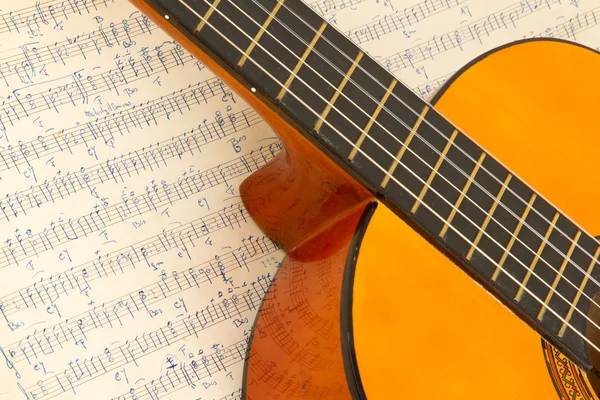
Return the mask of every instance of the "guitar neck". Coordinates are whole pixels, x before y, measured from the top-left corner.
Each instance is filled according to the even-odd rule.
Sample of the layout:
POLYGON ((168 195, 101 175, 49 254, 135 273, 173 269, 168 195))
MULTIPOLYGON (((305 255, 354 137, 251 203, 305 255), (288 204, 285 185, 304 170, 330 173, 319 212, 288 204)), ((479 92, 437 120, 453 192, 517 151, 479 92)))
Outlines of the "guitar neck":
MULTIPOLYGON (((135 0, 153 9, 159 25, 176 29, 243 85, 260 95, 263 102, 288 120, 302 135, 316 143, 331 158, 456 262, 551 343, 567 354, 584 369, 592 368, 585 334, 588 311, 599 286, 600 276, 597 260, 600 250, 598 242, 531 188, 354 44, 299 0, 135 0)), ((442 38, 431 45, 444 46, 442 38)))

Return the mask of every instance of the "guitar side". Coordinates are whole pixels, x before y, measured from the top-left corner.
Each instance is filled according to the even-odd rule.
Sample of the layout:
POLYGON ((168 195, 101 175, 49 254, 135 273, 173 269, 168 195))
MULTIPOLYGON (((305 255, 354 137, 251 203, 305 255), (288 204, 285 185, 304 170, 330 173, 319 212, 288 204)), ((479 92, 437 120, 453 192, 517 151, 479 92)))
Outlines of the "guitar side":
MULTIPOLYGON (((305 236, 309 239, 292 248, 257 319, 245 375, 247 395, 253 400, 272 398, 346 399, 363 392, 369 399, 422 398, 488 399, 597 399, 587 377, 551 346, 541 344, 541 338, 404 222, 381 204, 373 211, 365 197, 352 206, 327 213, 327 224, 305 236), (343 329, 332 330, 339 321, 343 329)), ((558 41, 527 41, 500 49, 482 57, 458 74, 435 100, 438 109, 591 232, 600 232, 600 209, 596 204, 600 183, 595 154, 600 138, 592 134, 600 124, 599 114, 594 111, 594 94, 600 90, 600 81, 591 77, 600 67, 600 57, 588 49, 558 41)), ((253 215, 267 230, 275 208, 278 216, 286 216, 285 208, 269 207, 263 202, 253 215)), ((260 202, 259 187, 251 177, 244 186, 244 199, 251 206, 260 202)), ((305 169, 307 165, 288 158, 286 168, 270 168, 281 180, 281 171, 305 169)), ((295 195, 321 192, 323 185, 306 185, 307 180, 295 182, 302 190, 295 195)), ((323 203, 303 201, 301 196, 293 207, 322 210, 323 203)), ((274 182, 267 168, 259 172, 260 182, 274 182)), ((305 198, 331 198, 332 189, 329 196, 309 195, 305 198)))

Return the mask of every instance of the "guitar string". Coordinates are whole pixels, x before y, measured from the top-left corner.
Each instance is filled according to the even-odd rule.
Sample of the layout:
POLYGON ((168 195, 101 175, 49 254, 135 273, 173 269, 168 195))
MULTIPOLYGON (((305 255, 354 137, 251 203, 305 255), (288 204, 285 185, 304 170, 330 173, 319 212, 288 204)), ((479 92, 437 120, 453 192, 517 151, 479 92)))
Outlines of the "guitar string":
MULTIPOLYGON (((528 185, 537 196, 546 201, 560 214, 572 223, 584 234, 593 239, 600 248, 600 241, 578 224, 572 220, 561 210, 532 187, 528 185)), ((286 5, 283 0, 274 0, 279 3, 314 33, 318 32, 300 16, 286 5)), ((416 116, 420 117, 420 113, 412 108, 401 98, 391 91, 390 94, 416 116)), ((324 36, 320 37, 329 44, 345 58, 354 63, 353 59, 324 36)), ((357 67, 382 88, 387 90, 387 87, 361 66, 357 63, 357 67)), ((422 121, 449 142, 449 138, 424 117, 422 121)), ((477 160, 470 155, 453 141, 451 145, 462 153, 470 160, 477 164, 477 160)), ((593 254, 584 249, 580 244, 575 242, 576 247, 578 248, 592 260, 598 263, 600 259, 595 258, 593 254)), ((421 136, 417 131, 413 133, 437 154, 443 156, 439 151, 421 136)), ((504 188, 503 182, 481 164, 480 169, 485 172, 504 188)), ((600 282, 577 265, 573 265, 600 288, 600 282)), ((405 122, 400 119, 383 104, 381 109, 384 110, 397 121, 406 127, 405 122)), ((511 187, 504 187, 517 198, 522 204, 527 205, 529 201, 519 196, 511 187)), ((351 79, 353 84, 377 104, 381 103, 351 79)), ((512 175, 525 183, 525 180, 511 170, 499 160, 496 160, 512 175)), ((544 237, 523 220, 523 222, 540 240, 545 241, 544 237)), ((494 195, 475 181, 475 185, 491 198, 495 199, 494 195)), ((557 226, 553 226, 555 230, 567 238, 570 243, 575 243, 569 236, 557 226)), ((536 209, 532 208, 533 212, 549 224, 553 223, 536 209)), ((568 257, 552 243, 548 241, 549 246, 563 257, 568 257)), ((459 130, 475 144, 491 156, 488 151, 475 140, 459 130)), ((308 44, 294 32, 293 34, 313 51, 323 57, 319 52, 308 44)), ((502 207, 518 220, 522 219, 501 202, 502 207)), ((425 99, 424 104, 433 109, 449 122, 450 120, 444 116, 425 99)), ((467 177, 463 171, 450 160, 444 157, 446 161, 467 177)), ((328 59, 323 59, 338 72, 343 74, 338 67, 332 64, 328 59)), ((343 35, 336 27, 329 24, 328 25, 343 35)), ((361 47, 355 44, 363 53, 368 54, 361 47)), ((271 15, 269 11, 260 6, 263 10, 271 15)), ((283 25, 276 16, 273 18, 283 25)), ((393 137, 397 142, 402 143, 397 138, 393 137)), ((403 82, 397 79, 398 82, 403 82)))
MULTIPOLYGON (((439 219, 445 221, 441 216, 426 203, 420 199, 393 176, 377 163, 361 149, 355 146, 350 140, 345 137, 334 127, 327 121, 321 117, 319 113, 315 111, 310 107, 292 91, 287 91, 298 100, 305 108, 331 127, 341 138, 345 140, 373 164, 388 176, 399 186, 418 201, 439 219)), ((521 284, 518 280, 511 275, 488 255, 482 251, 482 255, 494 264, 519 286, 528 293, 548 310, 592 347, 600 352, 600 348, 588 339, 572 325, 564 319, 549 305, 547 305, 526 287, 521 284)), ((246 54, 241 49, 219 30, 214 27, 211 23, 190 6, 183 0, 177 0, 184 6, 218 34, 228 43, 241 54, 246 54)), ((283 88, 286 86, 280 82, 266 70, 252 57, 248 55, 247 59, 251 61, 276 83, 283 88)), ((468 243, 475 248, 478 249, 474 244, 452 225, 448 227, 453 230, 468 243)), ((585 318, 597 327, 598 325, 582 313, 585 318)), ((551 288, 549 289, 561 297, 563 296, 555 290, 551 288)), ((221 12, 208 3, 207 3, 214 11, 221 12)), ((575 306, 574 309, 581 313, 575 306)), ((565 300, 568 304, 573 305, 565 300)), ((296 78, 300 79, 296 74, 296 78)), ((272 57, 275 57, 266 52, 272 57)))
MULTIPOLYGON (((476 224, 450 202, 442 196, 422 179, 412 171, 405 166, 400 160, 396 158, 383 147, 372 139, 368 134, 363 131, 366 137, 370 139, 383 150, 401 165, 403 166, 435 193, 439 195, 444 201, 464 217, 477 229, 482 232, 503 250, 507 250, 486 232, 478 227, 476 224)), ((600 305, 597 303, 583 291, 568 279, 559 271, 540 256, 539 257, 541 260, 560 276, 562 277, 564 281, 570 284, 580 293, 590 300, 592 304, 593 304, 600 309, 600 305)), ((233 26, 254 42, 258 46, 292 74, 294 74, 286 66, 267 51, 263 46, 259 44, 240 28, 236 25, 226 16, 220 11, 220 10, 214 9, 233 26)), ((544 283, 548 288, 553 289, 550 285, 541 278, 533 269, 526 266, 523 262, 508 251, 505 251, 514 259, 523 266, 523 268, 544 283)), ((333 104, 330 104, 332 108, 340 114, 360 131, 363 130, 359 127, 345 115, 338 110, 333 104)), ((329 102, 320 95, 312 88, 311 88, 299 77, 297 78, 314 92, 329 105, 329 102)), ((553 291, 568 304, 573 305, 570 301, 565 298, 561 293, 555 290, 553 291)), ((437 174, 442 177, 460 193, 461 191, 457 188, 441 174, 437 174)), ((321 75, 306 63, 303 63, 310 67, 312 71, 326 81, 321 75)), ((503 227, 510 235, 521 242, 519 238, 503 227)), ((585 314, 575 306, 573 308, 577 310, 580 314, 585 316, 585 314)), ((477 206, 478 205, 469 198, 469 196, 464 196, 477 206)), ((538 254, 525 245, 534 255, 538 254)), ((485 214, 493 218, 490 214, 488 214, 485 210, 481 209, 485 214)), ((251 17, 244 13, 248 18, 256 23, 251 17)), ((288 48, 282 45, 286 49, 293 54, 288 48)), ((231 0, 230 3, 236 6, 231 0)), ((211 4, 204 0, 210 6, 211 4)), ((501 226, 498 221, 494 220, 501 226)), ((239 11, 243 13, 243 9, 239 11)), ((349 98, 348 100, 354 104, 349 98)), ((427 165, 432 169, 428 164, 424 162, 427 165)), ((575 265, 573 261, 570 262, 575 265)))
MULTIPOLYGON (((520 260, 509 252, 493 238, 486 232, 482 230, 472 221, 463 213, 447 200, 441 196, 439 196, 455 210, 463 216, 467 220, 488 237, 502 249, 508 254, 520 264, 528 271, 561 298, 575 310, 595 325, 598 326, 595 322, 590 319, 580 310, 575 306, 568 300, 559 292, 552 287, 539 276, 536 272, 529 268, 520 260)), ((329 102, 325 99, 305 82, 291 71, 281 62, 275 57, 266 50, 263 46, 258 43, 239 27, 235 24, 225 15, 219 10, 211 4, 206 0, 204 0, 207 5, 219 14, 225 19, 233 26, 241 32, 258 46, 264 50, 269 56, 279 63, 300 81, 311 90, 324 101, 329 104, 329 102)), ((373 140, 369 135, 363 132, 365 135, 381 148, 401 165, 406 167, 402 162, 396 158, 378 143, 373 140)), ((347 116, 340 112, 334 105, 330 104, 333 109, 343 116, 352 124, 359 130, 362 131, 362 129, 356 125, 353 121, 349 120, 347 116)), ((406 169, 410 172, 422 182, 426 186, 435 193, 439 195, 437 191, 430 186, 412 171, 407 168, 406 169)), ((336 130, 339 135, 349 142, 349 140, 343 136, 340 132, 336 130)), ((518 283, 522 288, 527 290, 531 294, 532 294, 525 286, 518 283)), ((353 148, 358 148, 354 144, 350 142, 353 148)), ((566 282, 572 283, 562 275, 566 282)), ((327 122, 319 115, 318 117, 325 122, 327 122)), ((549 308, 549 305, 545 306, 543 302, 542 305, 544 307, 549 308)), ((272 79, 276 81, 272 76, 273 75, 268 74, 272 79)), ((387 171, 386 170, 386 175, 391 176, 387 171)), ((586 294, 580 291, 585 296, 589 298, 586 294)), ((422 204, 426 204, 424 202, 419 199, 422 204)), ((598 308, 598 304, 592 301, 598 308)), ((261 67, 255 62, 260 68, 264 70, 265 69, 261 67)), ((219 32, 221 36, 225 37, 224 35, 219 32)), ((477 246, 472 246, 478 250, 477 246)), ((506 273, 505 269, 499 268, 501 269, 506 273)), ((509 277, 514 280, 516 280, 511 276, 509 277)), ((371 161, 376 164, 372 159, 371 161)), ((381 168, 378 164, 377 167, 381 168)), ((320 77, 325 80, 322 76, 320 77)), ((440 217, 441 220, 445 220, 443 219, 440 217)), ((311 110, 313 113, 315 112, 311 110)))
MULTIPOLYGON (((547 240, 538 232, 530 226, 527 222, 517 215, 503 203, 499 201, 499 205, 512 215, 517 221, 521 222, 540 239, 564 258, 569 258, 551 242, 547 240)), ((345 77, 345 73, 332 63, 317 50, 311 46, 288 27, 275 16, 272 17, 312 51, 318 55, 340 74, 345 77)), ((324 36, 321 37, 349 61, 354 64, 366 74, 383 89, 388 88, 375 78, 359 64, 356 64, 355 61, 324 36)), ((465 172, 422 137, 416 130, 414 133, 420 140, 451 165, 467 179, 471 180, 465 172)), ((600 262, 593 255, 572 239, 555 224, 553 229, 566 237, 569 242, 574 244, 593 261, 600 262)), ((525 205, 529 202, 522 198, 509 187, 504 185, 504 183, 482 165, 480 165, 480 169, 484 171, 503 187, 507 189, 525 205)), ((397 138, 353 102, 346 96, 336 88, 337 92, 343 95, 358 108, 383 129, 397 142, 405 147, 404 143, 397 138)), ((283 0, 274 0, 281 4, 299 20, 311 30, 316 33, 316 30, 292 10, 287 7, 283 0)), ((600 288, 600 282, 590 275, 579 265, 572 261, 572 264, 587 278, 600 288)), ((378 105, 382 102, 376 99, 361 86, 356 83, 350 76, 347 80, 352 83, 378 105)), ((411 128, 396 115, 389 110, 385 105, 382 105, 382 109, 408 129, 411 128)), ((400 98, 394 92, 389 93, 398 100, 411 112, 416 116, 420 116, 419 113, 409 106, 400 98)), ((477 164, 477 161, 458 145, 454 142, 448 143, 464 154, 472 161, 477 164)), ((444 135, 441 131, 425 118, 421 120, 431 127, 441 136, 449 141, 448 137, 444 135)), ((475 185, 483 191, 486 195, 495 200, 496 197, 476 181, 472 181, 475 185)), ((539 197, 545 200, 556 209, 557 212, 567 219, 570 220, 565 213, 555 206, 532 188, 539 197)), ((586 234, 596 242, 600 248, 600 242, 592 235, 579 226, 573 221, 571 221, 578 227, 581 232, 586 234)), ((536 209, 532 208, 533 212, 539 215, 542 219, 550 224, 553 224, 548 218, 543 215, 536 209)), ((261 5, 256 0, 251 0, 260 8, 269 15, 272 14, 261 5)), ((512 175, 520 179, 524 182, 519 176, 502 164, 512 175)), ((432 169, 433 168, 407 147, 407 149, 417 156, 425 164, 432 169)), ((527 246, 517 237, 517 240, 535 254, 534 250, 527 246)), ((440 173, 436 173, 447 181, 458 190, 453 184, 446 179, 440 173)), ((425 102, 425 104, 439 113, 436 108, 425 102)), ((470 199, 482 212, 487 212, 470 199)), ((473 142, 483 149, 485 148, 479 145, 476 141, 469 137, 473 142)), ((540 257, 541 260, 550 266, 544 259, 540 257)), ((239 9, 235 3, 230 0, 230 2, 239 9)), ((490 156, 491 152, 484 151, 490 156)), ((309 64, 304 62, 305 65, 310 67, 309 64)), ((500 224, 507 232, 510 232, 500 224)), ((493 216, 490 217, 497 222, 493 216)))
MULTIPOLYGON (((250 20, 275 40, 284 48, 306 66, 325 81, 372 121, 380 126, 387 134, 393 138, 410 152, 437 175, 443 179, 460 194, 463 191, 457 187, 439 171, 437 171, 410 148, 397 138, 387 129, 380 124, 346 95, 323 77, 307 62, 303 60, 294 53, 271 33, 266 30, 255 20, 237 5, 233 0, 227 1, 234 6, 250 20)), ((535 256, 560 276, 575 289, 600 309, 600 304, 596 303, 593 298, 588 295, 556 268, 549 263, 545 258, 540 255, 538 256, 536 251, 523 242, 520 238, 499 222, 493 215, 489 213, 467 195, 464 196, 466 198, 512 237, 513 237, 535 256)), ((292 30, 275 16, 273 16, 276 21, 305 44, 312 51, 317 54, 331 66, 338 69, 319 52, 308 44, 302 39, 292 30)), ((555 249, 564 259, 568 259, 583 275, 595 283, 600 289, 600 284, 581 267, 563 253, 555 249)), ((449 161, 455 168, 458 171, 472 183, 477 183, 470 176, 444 156, 438 152, 440 158, 449 161)), ((537 233, 525 220, 519 217, 515 216, 516 220, 521 223, 535 233, 537 233)), ((349 76, 348 81, 353 83, 356 87, 364 93, 369 94, 349 76)), ((255 0, 251 0, 269 16, 273 15, 255 0)), ((541 235, 538 235, 546 245, 552 243, 541 235)), ((407 129, 412 130, 408 125, 400 121, 407 129)), ((504 204, 499 202, 503 208, 508 209, 504 204)), ((354 66, 358 66, 354 60, 351 60, 354 66)), ((496 196, 490 196, 492 200, 496 200, 496 196)), ((338 70, 343 77, 347 75, 338 70)), ((424 143, 429 144, 420 136, 419 136, 424 143)), ((476 164, 482 167, 478 162, 476 164)), ((336 109, 340 115, 340 111, 336 109)), ((373 99, 378 104, 380 103, 373 99)), ((347 117, 342 114, 347 120, 347 117)), ((357 127, 358 130, 363 130, 357 127)), ((415 132, 416 136, 419 133, 415 132)), ((528 270, 530 268, 524 267, 528 270)), ((264 51, 266 50, 261 46, 264 51)))

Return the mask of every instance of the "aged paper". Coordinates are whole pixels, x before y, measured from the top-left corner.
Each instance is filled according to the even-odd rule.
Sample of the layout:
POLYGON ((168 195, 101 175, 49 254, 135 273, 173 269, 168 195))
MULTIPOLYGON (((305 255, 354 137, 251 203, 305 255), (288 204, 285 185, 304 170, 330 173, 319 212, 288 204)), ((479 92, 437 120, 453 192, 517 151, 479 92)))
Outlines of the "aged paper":
MULTIPOLYGON (((246 343, 261 300, 285 253, 253 224, 239 199, 239 183, 267 162, 282 148, 273 132, 234 92, 124 0, 76 0, 18 1, 0 0, 0 331, 0 399, 239 399, 246 343)), ((551 37, 575 41, 596 49, 600 44, 599 0, 425 0, 317 0, 308 3, 425 99, 433 94, 449 77, 472 59, 493 48, 522 38, 551 37)))

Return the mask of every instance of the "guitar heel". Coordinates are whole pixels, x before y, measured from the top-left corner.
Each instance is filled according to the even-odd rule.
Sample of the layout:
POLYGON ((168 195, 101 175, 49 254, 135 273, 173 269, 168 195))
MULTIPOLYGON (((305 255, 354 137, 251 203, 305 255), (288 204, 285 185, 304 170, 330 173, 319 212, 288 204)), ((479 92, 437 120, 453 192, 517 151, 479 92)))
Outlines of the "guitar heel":
POLYGON ((292 251, 345 216, 359 205, 371 199, 372 195, 330 160, 325 158, 314 146, 302 138, 292 138, 279 134, 285 147, 275 158, 245 179, 240 188, 241 197, 248 212, 260 228, 287 251, 292 251))

